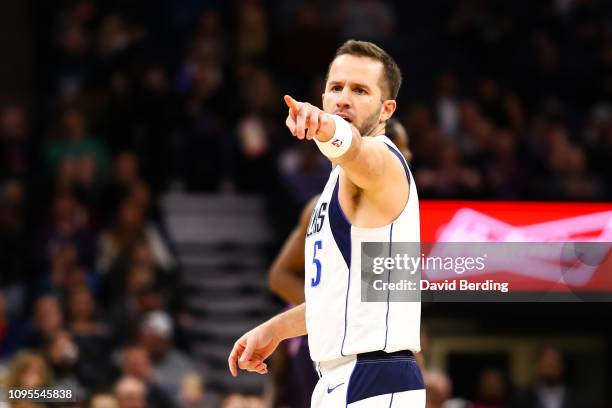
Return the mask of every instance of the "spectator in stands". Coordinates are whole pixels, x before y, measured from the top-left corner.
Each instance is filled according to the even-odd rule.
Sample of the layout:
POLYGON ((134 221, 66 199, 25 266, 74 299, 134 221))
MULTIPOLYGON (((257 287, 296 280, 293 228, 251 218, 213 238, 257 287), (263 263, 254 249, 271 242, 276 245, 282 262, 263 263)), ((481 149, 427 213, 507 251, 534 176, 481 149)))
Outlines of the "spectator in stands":
POLYGON ((149 313, 145 316, 140 325, 139 342, 148 352, 151 357, 153 364, 154 375, 159 385, 166 391, 177 401, 180 399, 180 393, 182 384, 188 376, 197 375, 197 371, 189 359, 173 345, 173 323, 169 315, 161 311, 157 311, 149 313))
POLYGON ((438 76, 435 81, 435 96, 434 107, 438 123, 443 134, 447 137, 453 140, 457 137, 457 133, 459 117, 459 104, 457 96, 457 82, 456 75, 451 72, 445 72, 438 76))
POLYGON ((172 269, 175 265, 174 257, 157 227, 145 219, 145 214, 143 210, 142 203, 137 201, 128 199, 123 202, 120 207, 113 227, 103 232, 100 238, 100 255, 98 259, 98 266, 99 270, 107 272, 114 262, 118 260, 122 257, 128 257, 133 249, 141 240, 145 240, 151 249, 157 265, 163 268, 172 269))
POLYGON ((65 159, 75 160, 74 164, 77 168, 76 172, 83 171, 87 172, 93 166, 97 180, 103 180, 109 175, 110 169, 110 162, 107 149, 103 142, 91 137, 88 133, 86 119, 82 112, 73 108, 64 110, 62 118, 63 122, 62 137, 58 140, 50 143, 46 150, 46 160, 53 170, 65 159))
MULTIPOLYGON (((161 224, 160 209, 157 204, 156 200, 149 185, 143 181, 139 181, 132 186, 127 195, 127 199, 137 204, 143 212, 145 218, 149 221, 149 225, 157 228, 164 239, 168 238, 163 234, 163 228, 161 224)), ((169 263, 164 266, 170 268, 174 266, 174 263, 167 262, 169 263)))
POLYGON ((79 367, 79 376, 85 386, 102 385, 108 385, 111 376, 110 367, 107 356, 110 354, 112 347, 121 340, 114 337, 110 325, 104 319, 89 288, 82 284, 76 284, 68 293, 66 305, 67 326, 79 351, 80 362, 79 367))
POLYGON ((502 199, 513 199, 525 194, 522 181, 526 176, 525 165, 518 158, 517 136, 511 130, 505 129, 495 129, 487 149, 486 157, 483 163, 485 179, 488 193, 492 196, 502 199))
POLYGON ((194 373, 184 376, 181 385, 180 395, 179 398, 181 407, 190 408, 195 408, 204 407, 208 404, 204 396, 204 389, 202 379, 199 374, 194 373))
POLYGON ((23 291, 20 285, 27 281, 26 268, 26 255, 28 240, 26 229, 28 225, 26 196, 28 192, 23 182, 17 179, 10 179, 5 181, 0 181, 0 264, 3 268, 0 278, 0 287, 5 287, 8 293, 16 294, 23 291))
POLYGON ((31 169, 32 152, 27 115, 25 109, 18 105, 12 105, 0 110, 0 179, 11 177, 23 179, 31 169))
MULTIPOLYGON (((114 181, 118 188, 122 188, 128 190, 135 184, 140 181, 140 162, 135 154, 128 151, 122 151, 115 158, 115 168, 114 181)), ((120 198, 119 194, 116 198, 120 198)))
POLYGON ((441 145, 436 157, 434 166, 430 168, 422 168, 416 172, 415 177, 420 189, 431 196, 439 198, 461 197, 466 198, 473 198, 477 197, 483 186, 482 176, 475 169, 464 165, 462 160, 461 153, 456 145, 451 142, 446 142, 441 145))
POLYGON ((114 296, 114 300, 110 305, 112 323, 115 335, 125 336, 124 340, 132 341, 137 337, 138 325, 146 313, 158 310, 168 310, 169 304, 170 288, 165 286, 156 269, 146 264, 130 263, 123 269, 114 269, 109 278, 114 278, 115 282, 125 282, 124 286, 116 285, 117 290, 113 290, 112 281, 107 284, 107 296, 114 296), (127 277, 123 277, 119 272, 126 270, 127 277))
POLYGON ((262 398, 257 396, 250 396, 238 394, 231 394, 224 399, 222 404, 222 408, 264 408, 264 403, 262 398))
MULTIPOLYGON (((278 38, 279 43, 275 57, 281 61, 283 66, 301 81, 305 81, 311 78, 313 74, 325 71, 335 52, 335 46, 338 42, 337 37, 338 26, 329 19, 324 18, 325 10, 318 4, 311 2, 303 2, 295 5, 295 12, 275 17, 284 25, 282 34, 278 38), (306 61, 300 51, 307 48, 311 44, 318 44, 318 52, 306 61)), ((310 100, 311 104, 320 101, 321 90, 324 86, 317 89, 316 99, 310 100)))
POLYGON ((158 379, 154 375, 153 369, 149 355, 145 348, 138 346, 132 346, 124 349, 121 357, 122 361, 122 366, 121 373, 123 377, 131 377, 137 379, 143 383, 146 389, 146 394, 147 406, 151 407, 168 408, 175 406, 175 402, 166 390, 160 387, 158 379))
POLYGON ((70 389, 78 400, 83 400, 86 394, 82 381, 79 377, 78 366, 80 356, 78 347, 70 333, 63 330, 61 330, 54 333, 45 347, 45 352, 49 366, 52 370, 54 379, 54 386, 63 389, 70 389))
POLYGON ((571 197, 583 199, 596 199, 604 196, 604 188, 599 178, 589 173, 587 166, 585 153, 583 147, 572 142, 567 125, 546 119, 539 127, 535 122, 533 128, 535 138, 532 147, 532 153, 541 161, 543 165, 538 172, 531 187, 537 189, 539 194, 550 198, 567 199, 571 197))
POLYGON ((70 244, 76 249, 76 253, 78 261, 88 267, 92 267, 96 252, 95 235, 87 225, 88 219, 88 214, 87 209, 80 204, 72 194, 64 192, 65 193, 58 193, 54 198, 51 209, 51 225, 41 229, 37 236, 35 246, 39 270, 48 270, 48 266, 56 248, 61 245, 70 244))
MULTIPOLYGON (((588 162, 596 175, 604 178, 604 184, 608 186, 612 186, 612 172, 608 171, 609 167, 609 158, 612 157, 612 105, 604 104, 600 104, 594 108, 590 115, 590 119, 584 133, 583 138, 587 144, 588 162)), ((612 189, 608 188, 605 199, 612 200, 612 189)), ((609 58, 609 62, 612 66, 612 47, 608 47, 609 58)))
POLYGON ((301 144, 287 149, 280 155, 279 160, 280 173, 296 205, 303 206, 314 196, 320 193, 325 185, 330 169, 329 161, 322 156, 315 147, 308 144, 301 144))
POLYGON ((70 243, 63 244, 59 243, 52 251, 51 260, 51 269, 49 273, 43 274, 40 278, 40 289, 42 293, 51 292, 55 293, 65 300, 68 296, 71 289, 82 285, 88 287, 90 291, 97 293, 100 282, 100 277, 95 271, 91 270, 78 262, 78 257, 75 246, 70 243))
POLYGON ((116 210, 116 206, 127 196, 129 192, 137 183, 141 182, 140 163, 138 156, 130 151, 121 151, 115 156, 114 161, 113 175, 106 186, 102 195, 102 202, 99 210, 103 215, 106 222, 110 222, 112 216, 116 210))
MULTIPOLYGON (((53 84, 59 92, 59 99, 63 102, 74 102, 82 93, 86 85, 86 81, 91 69, 92 61, 89 54, 91 47, 91 42, 89 38, 88 26, 84 23, 92 18, 93 11, 90 6, 88 12, 79 12, 67 13, 67 18, 63 20, 63 24, 57 36, 59 40, 57 51, 57 71, 55 80, 53 84)), ((81 7, 81 10, 87 10, 87 5, 85 8, 81 7)))
POLYGON ((1 383, 3 389, 14 388, 31 388, 49 387, 53 385, 53 378, 51 369, 47 364, 43 356, 37 353, 29 351, 20 351, 14 358, 11 363, 4 379, 1 383))
POLYGON ((67 304, 67 325, 73 334, 80 337, 102 337, 110 335, 110 330, 106 323, 100 319, 99 312, 97 308, 96 302, 90 290, 83 284, 78 286, 73 286, 68 295, 67 304))
POLYGON ((71 268, 78 263, 78 256, 76 247, 71 243, 67 243, 54 246, 50 255, 50 271, 42 276, 42 281, 43 289, 63 291, 66 287, 66 282, 71 268))
POLYGON ((106 223, 111 221, 113 216, 117 211, 117 207, 125 200, 131 200, 138 204, 144 213, 145 218, 157 221, 159 218, 159 211, 154 204, 151 194, 151 190, 148 184, 143 181, 140 175, 140 164, 137 156, 132 153, 122 152, 117 157, 115 164, 115 172, 113 178, 107 185, 102 196, 102 202, 99 208, 98 212, 102 214, 106 223))
POLYGON ((142 289, 151 286, 155 286, 156 282, 160 281, 167 272, 157 266, 149 243, 145 239, 141 239, 136 242, 127 257, 118 258, 106 276, 106 284, 111 293, 117 294, 128 292, 135 293, 142 289))
POLYGON ((508 392, 508 384, 502 372, 497 369, 487 369, 481 373, 478 384, 477 395, 472 408, 503 408, 507 406, 508 392))
POLYGON ((268 70, 258 68, 252 70, 247 77, 241 79, 243 84, 240 88, 245 114, 238 120, 236 128, 237 144, 237 152, 234 173, 238 188, 242 191, 264 194, 270 192, 272 183, 260 183, 263 178, 270 180, 276 177, 276 172, 274 156, 276 153, 274 140, 277 133, 277 124, 276 117, 279 111, 278 102, 281 96, 271 74, 268 70))
POLYGON ((20 345, 21 335, 22 328, 18 320, 11 316, 7 299, 3 291, 0 288, 0 363, 9 358, 13 355, 20 345))
POLYGON ((107 392, 97 392, 90 396, 88 404, 87 403, 86 408, 120 408, 117 398, 114 394, 107 392))
POLYGON ((472 408, 472 404, 467 401, 457 398, 451 399, 452 393, 452 384, 450 378, 443 372, 432 370, 426 370, 424 373, 424 380, 426 387, 426 408, 472 408))
POLYGON ((426 387, 426 408, 443 408, 445 404, 450 398, 452 393, 452 389, 450 380, 444 373, 435 371, 425 371, 423 376, 426 387))
POLYGON ((267 20, 267 16, 261 3, 254 1, 247 1, 240 4, 237 15, 238 19, 237 24, 238 29, 237 36, 237 51, 240 59, 251 59, 255 60, 264 56, 268 50, 269 37, 267 20))
POLYGON ((565 383, 565 368, 562 356, 559 350, 551 346, 546 346, 538 353, 539 357, 536 362, 535 369, 535 380, 534 384, 526 389, 520 391, 514 396, 511 407, 518 408, 588 408, 593 406, 588 396, 580 395, 565 383))
POLYGON ((136 378, 128 376, 126 376, 119 379, 116 384, 114 390, 115 390, 115 394, 119 403, 119 408, 147 408, 146 387, 142 381, 136 378))
POLYGON ((36 300, 34 307, 34 318, 31 323, 24 342, 28 347, 43 347, 53 336, 53 335, 63 329, 64 325, 64 320, 62 310, 58 298, 52 295, 44 295, 36 300))

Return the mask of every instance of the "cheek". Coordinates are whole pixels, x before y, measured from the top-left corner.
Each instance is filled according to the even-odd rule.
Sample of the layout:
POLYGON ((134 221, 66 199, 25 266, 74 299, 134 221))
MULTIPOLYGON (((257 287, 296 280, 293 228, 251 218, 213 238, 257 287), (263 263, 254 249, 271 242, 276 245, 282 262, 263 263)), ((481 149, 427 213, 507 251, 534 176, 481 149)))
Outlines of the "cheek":
POLYGON ((333 112, 335 104, 335 99, 333 95, 325 94, 324 93, 323 100, 323 110, 326 112, 333 112))

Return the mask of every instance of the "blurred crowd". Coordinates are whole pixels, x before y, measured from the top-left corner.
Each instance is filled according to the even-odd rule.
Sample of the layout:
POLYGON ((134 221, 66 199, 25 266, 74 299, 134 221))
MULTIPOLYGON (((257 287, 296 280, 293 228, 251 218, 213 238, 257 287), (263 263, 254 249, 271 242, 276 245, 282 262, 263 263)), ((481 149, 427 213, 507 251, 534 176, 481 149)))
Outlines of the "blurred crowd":
POLYGON ((479 374, 471 391, 471 399, 454 397, 452 380, 444 371, 423 369, 426 388, 426 408, 567 408, 581 408, 596 407, 593 396, 586 395, 578 391, 567 383, 564 360, 560 350, 550 346, 540 348, 534 359, 530 381, 530 385, 521 387, 512 384, 506 371, 493 365, 482 370, 479 374))
MULTIPOLYGON (((382 0, 286 1, 58 0, 32 3, 38 91, 27 102, 16 100, 0 107, 0 372, 10 386, 69 384, 86 398, 113 402, 92 407, 197 406, 203 402, 203 381, 189 356, 189 338, 182 332, 183 310, 178 293, 181 272, 165 230, 157 198, 166 191, 190 191, 254 193, 267 195, 281 233, 297 220, 297 210, 324 186, 330 166, 311 144, 297 143, 284 129, 283 93, 319 105, 326 68, 339 44, 348 37, 375 41, 396 57, 405 75, 397 115, 409 132, 413 157, 411 165, 422 198, 541 200, 612 200, 612 172, 607 170, 612 153, 612 3, 602 0, 491 1, 479 0, 444 0, 432 4, 382 0)), ((258 406, 257 397, 230 397, 228 406, 258 406)))

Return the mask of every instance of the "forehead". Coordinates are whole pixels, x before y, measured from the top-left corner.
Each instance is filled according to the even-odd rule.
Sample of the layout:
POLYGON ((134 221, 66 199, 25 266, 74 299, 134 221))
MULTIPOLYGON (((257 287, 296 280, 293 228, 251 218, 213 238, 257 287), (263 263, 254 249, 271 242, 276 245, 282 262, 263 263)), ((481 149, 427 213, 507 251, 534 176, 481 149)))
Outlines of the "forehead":
POLYGON ((380 61, 367 57, 356 56, 345 54, 335 58, 331 64, 328 76, 328 83, 335 82, 361 83, 369 86, 373 88, 379 84, 383 69, 383 65, 380 61))

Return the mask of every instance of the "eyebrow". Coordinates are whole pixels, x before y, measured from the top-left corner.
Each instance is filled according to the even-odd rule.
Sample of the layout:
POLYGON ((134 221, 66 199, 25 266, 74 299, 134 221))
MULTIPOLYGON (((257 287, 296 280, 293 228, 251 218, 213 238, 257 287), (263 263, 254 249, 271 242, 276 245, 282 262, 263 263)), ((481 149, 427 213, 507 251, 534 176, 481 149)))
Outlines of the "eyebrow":
MULTIPOLYGON (((352 87, 360 87, 365 89, 369 91, 371 90, 369 86, 366 85, 361 83, 360 83, 355 82, 351 83, 352 87)), ((340 85, 344 84, 343 83, 339 81, 330 81, 329 86, 340 85)))

